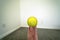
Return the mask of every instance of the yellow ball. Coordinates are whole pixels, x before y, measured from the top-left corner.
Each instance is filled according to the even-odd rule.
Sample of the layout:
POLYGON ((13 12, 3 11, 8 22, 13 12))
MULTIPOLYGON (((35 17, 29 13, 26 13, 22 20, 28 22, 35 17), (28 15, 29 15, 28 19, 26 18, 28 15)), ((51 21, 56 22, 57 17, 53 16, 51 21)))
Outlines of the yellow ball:
POLYGON ((29 26, 30 27, 36 27, 37 23, 37 21, 36 17, 32 16, 28 18, 27 23, 29 26))

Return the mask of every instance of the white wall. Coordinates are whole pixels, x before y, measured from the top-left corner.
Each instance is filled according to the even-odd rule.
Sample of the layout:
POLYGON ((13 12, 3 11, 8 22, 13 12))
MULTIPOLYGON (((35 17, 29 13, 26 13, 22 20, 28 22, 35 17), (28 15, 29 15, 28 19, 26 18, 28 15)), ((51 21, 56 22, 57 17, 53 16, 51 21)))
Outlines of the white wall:
POLYGON ((21 12, 20 16, 21 20, 20 19, 21 25, 21 26, 26 27, 28 27, 27 22, 26 22, 28 17, 33 16, 37 17, 38 21, 38 23, 37 27, 40 28, 52 28, 50 29, 56 28, 60 28, 60 17, 59 13, 60 15, 59 7, 60 9, 59 4, 60 6, 59 0, 20 0, 20 14, 21 12))
POLYGON ((19 4, 19 0, 0 0, 0 38, 2 38, 15 30, 20 27, 20 15, 19 8, 20 8, 19 4))

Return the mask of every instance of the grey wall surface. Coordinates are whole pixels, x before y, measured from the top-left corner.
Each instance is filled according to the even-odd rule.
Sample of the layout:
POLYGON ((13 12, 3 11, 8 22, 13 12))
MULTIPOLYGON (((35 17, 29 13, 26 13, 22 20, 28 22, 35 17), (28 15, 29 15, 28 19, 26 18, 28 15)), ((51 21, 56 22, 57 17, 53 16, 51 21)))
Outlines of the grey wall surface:
POLYGON ((27 22, 28 17, 33 16, 35 16, 37 18, 38 22, 37 28, 38 27, 39 28, 43 28, 56 29, 60 29, 60 0, 21 0, 20 3, 20 11, 21 15, 20 13, 21 19, 21 26, 23 26, 28 27, 27 22))
POLYGON ((0 38, 1 36, 2 35, 10 31, 10 30, 14 30, 13 29, 18 27, 20 24, 20 19, 19 6, 19 0, 0 0, 0 38))

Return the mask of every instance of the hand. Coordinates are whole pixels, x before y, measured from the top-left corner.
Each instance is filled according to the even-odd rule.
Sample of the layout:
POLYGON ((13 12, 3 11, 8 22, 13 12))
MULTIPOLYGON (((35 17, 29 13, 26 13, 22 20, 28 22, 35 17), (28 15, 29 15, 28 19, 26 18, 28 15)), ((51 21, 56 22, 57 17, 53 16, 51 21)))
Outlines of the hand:
POLYGON ((38 40, 37 34, 36 27, 29 27, 28 30, 28 40, 38 40))

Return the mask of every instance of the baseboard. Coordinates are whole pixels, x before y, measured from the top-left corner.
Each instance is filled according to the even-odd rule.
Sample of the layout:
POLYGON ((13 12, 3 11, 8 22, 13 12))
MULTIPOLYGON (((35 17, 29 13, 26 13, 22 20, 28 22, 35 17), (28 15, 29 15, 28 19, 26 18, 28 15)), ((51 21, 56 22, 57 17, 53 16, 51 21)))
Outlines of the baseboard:
POLYGON ((15 28, 1 35, 0 34, 0 39, 1 39, 6 36, 18 29, 21 27, 19 26, 15 28))

